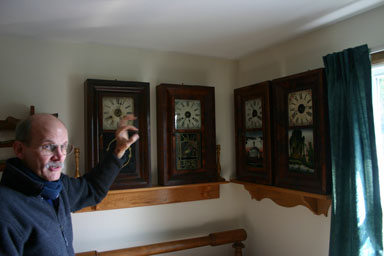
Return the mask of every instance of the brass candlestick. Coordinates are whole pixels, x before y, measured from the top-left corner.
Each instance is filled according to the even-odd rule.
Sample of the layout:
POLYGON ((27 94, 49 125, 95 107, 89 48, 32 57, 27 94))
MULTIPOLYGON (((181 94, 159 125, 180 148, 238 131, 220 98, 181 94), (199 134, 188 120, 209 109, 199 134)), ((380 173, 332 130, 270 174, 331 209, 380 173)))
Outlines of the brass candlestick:
POLYGON ((75 176, 76 178, 80 177, 79 164, 79 159, 80 149, 78 148, 73 149, 76 151, 74 151, 75 155, 75 165, 76 167, 75 172, 75 176))

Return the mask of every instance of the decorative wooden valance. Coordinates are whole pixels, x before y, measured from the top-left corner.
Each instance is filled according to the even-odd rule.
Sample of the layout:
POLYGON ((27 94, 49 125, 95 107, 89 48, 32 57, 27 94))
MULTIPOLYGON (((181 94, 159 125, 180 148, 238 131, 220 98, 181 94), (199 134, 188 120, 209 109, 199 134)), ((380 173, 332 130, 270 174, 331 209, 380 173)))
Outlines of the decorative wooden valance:
POLYGON ((306 207, 316 215, 323 215, 327 216, 330 207, 332 202, 330 195, 323 195, 312 193, 283 188, 246 182, 237 180, 231 180, 231 182, 243 185, 245 189, 249 192, 252 198, 259 201, 265 198, 269 198, 277 204, 284 207, 292 207, 300 205, 306 207))

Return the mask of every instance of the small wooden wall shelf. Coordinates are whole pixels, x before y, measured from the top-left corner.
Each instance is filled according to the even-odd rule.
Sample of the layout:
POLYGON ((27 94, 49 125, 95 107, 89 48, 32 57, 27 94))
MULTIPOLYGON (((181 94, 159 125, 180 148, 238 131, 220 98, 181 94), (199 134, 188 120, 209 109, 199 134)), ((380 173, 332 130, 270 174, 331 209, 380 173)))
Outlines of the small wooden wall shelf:
POLYGON ((244 185, 244 187, 250 194, 252 198, 259 201, 265 198, 269 198, 279 205, 285 207, 293 207, 299 205, 305 206, 315 214, 318 215, 324 214, 326 216, 328 215, 328 211, 332 201, 330 195, 323 195, 305 192, 288 189, 277 187, 246 182, 233 179, 231 182, 244 185))
POLYGON ((161 186, 146 188, 129 189, 119 190, 113 190, 109 191, 106 197, 102 202, 95 206, 85 208, 77 212, 84 212, 106 210, 154 205, 175 203, 219 198, 220 194, 219 185, 229 183, 227 180, 218 182, 195 184, 172 186, 161 186))

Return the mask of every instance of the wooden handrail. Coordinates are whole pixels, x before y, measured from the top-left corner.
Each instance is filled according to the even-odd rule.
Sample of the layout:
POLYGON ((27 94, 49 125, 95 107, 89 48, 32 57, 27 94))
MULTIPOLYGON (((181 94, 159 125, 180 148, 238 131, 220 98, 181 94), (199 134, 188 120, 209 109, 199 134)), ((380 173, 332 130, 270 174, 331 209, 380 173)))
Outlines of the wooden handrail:
POLYGON ((243 229, 238 229, 222 232, 212 233, 207 236, 200 237, 180 240, 160 243, 147 245, 128 248, 108 251, 102 252, 92 251, 80 253, 76 254, 76 256, 123 256, 127 255, 132 256, 142 256, 153 255, 172 252, 206 246, 217 246, 225 244, 234 243, 233 246, 235 249, 235 256, 242 256, 242 248, 244 248, 244 244, 242 243, 247 237, 247 232, 243 229))

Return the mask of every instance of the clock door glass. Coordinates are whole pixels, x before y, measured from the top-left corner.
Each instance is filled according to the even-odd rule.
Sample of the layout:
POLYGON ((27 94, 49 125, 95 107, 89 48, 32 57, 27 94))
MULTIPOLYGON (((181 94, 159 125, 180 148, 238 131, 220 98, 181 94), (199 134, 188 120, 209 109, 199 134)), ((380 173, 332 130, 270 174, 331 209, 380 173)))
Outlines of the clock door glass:
POLYGON ((201 127, 201 104, 199 100, 191 100, 179 99, 175 99, 175 112, 174 117, 175 129, 200 129, 201 127))
MULTIPOLYGON (((136 170, 136 160, 135 155, 136 147, 130 147, 125 153, 124 155, 126 160, 121 167, 120 173, 134 175, 134 174, 136 170)), ((99 149, 101 150, 100 155, 101 160, 107 153, 115 148, 116 142, 115 133, 113 132, 103 132, 102 135, 101 143, 102 147, 99 149)))
POLYGON ((245 149, 246 155, 245 159, 247 165, 252 167, 263 168, 264 150, 263 139, 263 135, 262 131, 258 130, 256 131, 247 131, 245 134, 246 139, 245 143, 245 149))
POLYGON ((307 89, 309 90, 305 90, 289 93, 288 96, 288 108, 289 122, 289 126, 299 126, 312 125, 313 121, 312 96, 312 89, 307 89))
POLYGON ((129 114, 134 114, 134 101, 132 97, 102 97, 102 125, 103 129, 108 130, 115 130, 117 127, 121 118, 129 114))
POLYGON ((201 169, 201 137, 200 133, 176 133, 176 170, 182 170, 201 169))
POLYGON ((288 144, 289 166, 289 171, 304 173, 314 173, 315 171, 314 157, 315 157, 314 151, 313 128, 295 128, 288 130, 288 138, 289 142, 288 144))
POLYGON ((254 99, 245 101, 245 123, 246 129, 258 128, 262 128, 262 100, 261 98, 258 98, 254 99))

